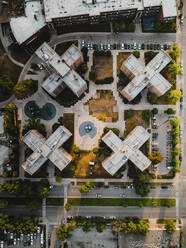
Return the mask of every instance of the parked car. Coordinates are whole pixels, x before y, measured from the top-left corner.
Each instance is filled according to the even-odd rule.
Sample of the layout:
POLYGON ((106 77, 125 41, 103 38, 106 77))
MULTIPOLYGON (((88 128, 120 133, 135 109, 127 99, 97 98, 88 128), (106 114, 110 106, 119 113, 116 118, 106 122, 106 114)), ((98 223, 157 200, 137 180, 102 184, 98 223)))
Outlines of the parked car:
POLYGON ((124 49, 127 49, 127 44, 124 43, 124 49))
POLYGON ((109 43, 107 46, 108 51, 109 50, 111 49, 111 45, 109 43))
POLYGON ((85 42, 86 41, 82 40, 81 45, 83 48, 85 46, 85 42))
POLYGON ((183 107, 182 103, 180 103, 180 109, 182 112, 183 107))
POLYGON ((93 44, 93 49, 96 50, 98 49, 98 45, 97 44, 93 44))
POLYGON ((161 186, 162 189, 168 189, 168 186, 161 186))
POLYGON ((184 22, 184 16, 182 15, 180 19, 180 23, 183 24, 184 22))
POLYGON ((141 44, 138 44, 138 49, 141 50, 142 48, 141 49, 141 44))
POLYGON ((105 43, 103 46, 104 51, 105 50, 107 50, 107 45, 105 43))
POLYGON ((167 50, 167 44, 164 44, 164 50, 167 50))
POLYGON ((144 42, 141 46, 141 49, 144 50, 145 49, 145 45, 144 42))
POLYGON ((124 48, 124 43, 121 43, 121 50, 125 49, 124 48))
POLYGON ((120 197, 124 197, 122 198, 126 197, 126 194, 120 194, 120 197))
POLYGON ((146 46, 148 51, 150 49, 150 45, 148 44, 146 46))
POLYGON ((102 194, 96 194, 97 199, 98 198, 101 198, 102 196, 102 194))
POLYGON ((133 49, 136 50, 137 48, 137 44, 135 42, 133 45, 133 49))

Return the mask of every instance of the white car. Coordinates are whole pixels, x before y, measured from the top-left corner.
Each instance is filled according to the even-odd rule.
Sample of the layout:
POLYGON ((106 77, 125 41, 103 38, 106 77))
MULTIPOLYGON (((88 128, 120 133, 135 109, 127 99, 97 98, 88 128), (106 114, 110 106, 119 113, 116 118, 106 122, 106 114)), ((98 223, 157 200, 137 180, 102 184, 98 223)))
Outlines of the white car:
POLYGON ((107 47, 108 50, 112 49, 111 48, 110 44, 108 44, 107 47))
POLYGON ((184 20, 184 16, 181 16, 180 20, 180 24, 181 22, 183 25, 184 20))
POLYGON ((141 50, 141 44, 139 44, 138 47, 139 50, 141 50))
POLYGON ((85 44, 84 40, 82 40, 81 45, 83 48, 85 45, 85 44))
POLYGON ((125 49, 124 48, 124 43, 121 43, 121 50, 125 49))
POLYGON ((134 42, 134 50, 136 50, 137 46, 136 42, 135 44, 134 42))

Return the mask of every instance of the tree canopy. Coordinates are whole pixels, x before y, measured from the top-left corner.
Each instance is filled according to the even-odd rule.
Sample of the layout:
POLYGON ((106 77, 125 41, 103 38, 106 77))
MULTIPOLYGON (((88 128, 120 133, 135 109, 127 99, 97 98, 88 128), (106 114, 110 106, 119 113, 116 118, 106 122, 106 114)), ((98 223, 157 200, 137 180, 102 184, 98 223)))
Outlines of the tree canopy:
POLYGON ((23 80, 19 82, 15 85, 13 90, 16 97, 16 98, 20 100, 20 99, 24 99, 28 97, 29 96, 30 96, 36 92, 38 88, 38 81, 35 81, 31 79, 27 79, 23 80))

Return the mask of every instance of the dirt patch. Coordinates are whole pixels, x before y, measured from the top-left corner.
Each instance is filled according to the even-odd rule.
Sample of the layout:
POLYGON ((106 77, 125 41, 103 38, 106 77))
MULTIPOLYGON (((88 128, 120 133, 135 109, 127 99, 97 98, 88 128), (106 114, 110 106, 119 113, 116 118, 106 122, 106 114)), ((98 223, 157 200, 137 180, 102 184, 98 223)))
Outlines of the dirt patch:
POLYGON ((112 57, 100 56, 94 56, 93 60, 94 60, 93 62, 97 77, 98 80, 100 80, 114 76, 113 75, 113 57, 111 56, 112 57))
POLYGON ((125 135, 127 135, 137 126, 141 126, 145 128, 146 130, 149 126, 149 125, 142 117, 142 112, 144 111, 140 110, 136 110, 138 111, 134 111, 134 116, 126 120, 125 125, 125 135))
POLYGON ((124 61, 125 60, 131 55, 131 52, 120 52, 117 57, 117 72, 121 71, 120 70, 120 68, 122 64, 124 61))
POLYGON ((89 152, 81 152, 77 162, 76 165, 76 169, 74 173, 74 177, 86 177, 89 173, 89 162, 91 161, 95 161, 96 155, 91 151, 89 152))
POLYGON ((89 103, 89 114, 90 114, 95 117, 99 120, 103 121, 107 121, 107 117, 111 117, 112 118, 111 120, 112 122, 116 122, 118 119, 118 112, 114 112, 113 108, 115 107, 117 103, 114 97, 113 96, 112 91, 108 90, 99 90, 101 91, 97 91, 97 95, 101 96, 97 99, 93 99, 89 100, 88 105, 89 103))

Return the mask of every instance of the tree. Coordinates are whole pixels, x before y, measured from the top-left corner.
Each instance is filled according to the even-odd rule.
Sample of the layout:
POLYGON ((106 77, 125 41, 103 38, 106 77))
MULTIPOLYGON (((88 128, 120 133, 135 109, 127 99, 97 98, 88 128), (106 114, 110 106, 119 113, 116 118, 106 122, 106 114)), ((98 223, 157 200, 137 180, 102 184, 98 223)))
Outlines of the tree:
POLYGON ((165 227, 167 232, 170 233, 174 233, 176 230, 176 224, 175 220, 169 219, 168 218, 165 222, 165 227))
POLYGON ((171 150, 171 155, 174 156, 178 156, 180 153, 180 148, 174 147, 172 151, 171 150))
POLYGON ((100 148, 97 147, 93 148, 93 152, 94 154, 98 154, 99 153, 99 149, 100 148))
POLYGON ((80 151, 79 147, 75 146, 74 145, 73 151, 75 154, 79 154, 80 152, 80 151))
POLYGON ((11 78, 7 75, 3 74, 5 75, 1 75, 0 78, 0 102, 5 100, 9 98, 12 94, 13 92, 14 82, 12 82, 11 78))
POLYGON ((171 108, 169 108, 164 112, 168 114, 168 115, 172 115, 176 113, 176 111, 171 108))
POLYGON ((180 66, 180 62, 179 64, 174 61, 172 61, 168 66, 168 71, 174 76, 175 76, 182 73, 183 70, 182 69, 180 66))
MULTIPOLYGON (((174 166, 173 169, 174 172, 176 173, 180 173, 180 168, 178 166, 174 166)), ((180 162, 180 161, 179 160, 179 162, 180 162)))
POLYGON ((40 122, 42 121, 39 119, 32 118, 34 119, 30 119, 26 120, 26 122, 23 127, 22 132, 23 137, 27 132, 33 129, 37 130, 40 133, 45 137, 46 137, 46 128, 44 124, 40 122))
POLYGON ((155 151, 153 151, 152 154, 149 155, 149 159, 151 160, 153 164, 157 164, 161 162, 163 158, 162 156, 159 152, 155 151))
POLYGON ((8 206, 8 201, 5 199, 0 199, 0 209, 5 208, 8 206))
POLYGON ((152 111, 153 116, 154 115, 158 114, 158 109, 157 108, 153 108, 152 111))
POLYGON ((175 127, 177 128, 173 128, 171 131, 171 133, 173 137, 174 138, 178 137, 180 132, 179 129, 179 127, 175 127))
POLYGON ((35 200, 28 201, 26 207, 27 205, 28 210, 32 211, 36 211, 37 210, 41 207, 41 203, 39 199, 33 199, 35 200))
POLYGON ((125 116, 126 121, 128 119, 129 119, 134 116, 134 110, 132 109, 128 109, 130 110, 125 110, 124 114, 125 116))
POLYGON ((176 102, 180 100, 181 96, 181 91, 179 90, 169 90, 165 95, 166 99, 168 102, 169 103, 176 104, 176 102))
POLYGON ((175 128, 180 126, 180 120, 176 117, 170 121, 170 124, 175 128))
POLYGON ((66 240, 69 236, 69 232, 70 230, 68 225, 62 224, 56 229, 56 234, 57 234, 59 239, 62 241, 66 240))
POLYGON ((14 86, 13 90, 16 97, 16 98, 20 100, 20 99, 24 99, 28 97, 29 96, 30 96, 36 92, 38 88, 38 81, 37 81, 30 79, 27 79, 23 80, 19 82, 14 86))
POLYGON ((96 227, 97 232, 101 232, 100 233, 104 231, 105 227, 105 223, 98 223, 97 222, 96 227))
POLYGON ((142 118, 146 121, 149 122, 149 120, 151 116, 151 111, 149 110, 143 110, 142 114, 142 118))
POLYGON ((40 196, 43 198, 47 198, 49 194, 49 189, 47 187, 43 187, 41 193, 40 191, 40 196))
POLYGON ((95 71, 90 71, 89 76, 89 80, 91 80, 95 82, 97 78, 97 75, 95 71))
POLYGON ((66 211, 69 211, 71 208, 71 204, 70 203, 66 203, 65 206, 66 211))
POLYGON ((113 30, 115 33, 119 32, 119 23, 114 23, 113 26, 113 30))
POLYGON ((119 24, 119 28, 120 32, 124 32, 126 29, 126 24, 122 22, 119 24))
POLYGON ((39 68, 37 64, 33 62, 32 62, 30 66, 31 69, 35 70, 39 70, 39 68))
POLYGON ((89 181, 85 181, 87 182, 83 185, 80 185, 79 188, 78 187, 80 193, 90 193, 91 189, 91 183, 89 181))
POLYGON ((181 55, 181 50, 178 45, 177 43, 173 43, 172 47, 173 48, 168 51, 168 52, 172 59, 176 61, 176 59, 180 57, 181 55))

